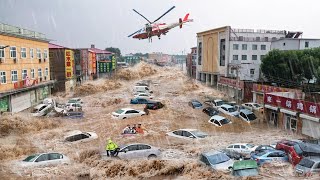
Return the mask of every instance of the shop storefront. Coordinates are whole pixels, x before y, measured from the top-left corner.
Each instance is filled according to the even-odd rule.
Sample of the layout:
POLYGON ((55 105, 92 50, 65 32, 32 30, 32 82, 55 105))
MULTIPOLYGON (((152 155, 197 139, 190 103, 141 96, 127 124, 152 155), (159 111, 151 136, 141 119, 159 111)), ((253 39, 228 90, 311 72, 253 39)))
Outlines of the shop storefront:
POLYGON ((314 138, 319 139, 320 137, 320 119, 318 118, 317 118, 303 114, 301 114, 299 115, 302 121, 302 134, 314 138))

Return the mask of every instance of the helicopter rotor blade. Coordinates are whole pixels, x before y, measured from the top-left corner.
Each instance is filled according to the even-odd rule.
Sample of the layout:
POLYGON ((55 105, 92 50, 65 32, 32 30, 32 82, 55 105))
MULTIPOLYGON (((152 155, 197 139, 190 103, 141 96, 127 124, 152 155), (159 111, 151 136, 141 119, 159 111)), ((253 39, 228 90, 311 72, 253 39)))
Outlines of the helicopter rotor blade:
POLYGON ((174 6, 172 7, 162 15, 154 21, 151 23, 154 23, 158 21, 159 20, 168 13, 176 7, 174 6))
POLYGON ((139 30, 135 32, 128 36, 129 37, 130 37, 140 32, 142 29, 139 29, 139 30))
POLYGON ((151 24, 152 24, 150 20, 149 20, 144 16, 134 9, 133 10, 133 11, 140 15, 142 17, 146 20, 151 24))

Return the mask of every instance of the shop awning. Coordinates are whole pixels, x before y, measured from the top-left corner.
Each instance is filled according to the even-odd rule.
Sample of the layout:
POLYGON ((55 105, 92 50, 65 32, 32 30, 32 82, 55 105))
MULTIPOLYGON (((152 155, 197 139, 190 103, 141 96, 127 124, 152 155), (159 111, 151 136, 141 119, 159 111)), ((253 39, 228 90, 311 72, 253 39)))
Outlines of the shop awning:
POLYGON ((295 116, 297 116, 297 112, 292 111, 284 109, 280 109, 280 112, 284 112, 283 113, 295 116))
POLYGON ((279 108, 277 107, 272 106, 268 105, 264 105, 265 108, 270 109, 277 111, 278 111, 279 108))
POLYGON ((305 119, 313 121, 320 123, 320 119, 315 117, 309 116, 304 114, 300 114, 299 117, 305 119))

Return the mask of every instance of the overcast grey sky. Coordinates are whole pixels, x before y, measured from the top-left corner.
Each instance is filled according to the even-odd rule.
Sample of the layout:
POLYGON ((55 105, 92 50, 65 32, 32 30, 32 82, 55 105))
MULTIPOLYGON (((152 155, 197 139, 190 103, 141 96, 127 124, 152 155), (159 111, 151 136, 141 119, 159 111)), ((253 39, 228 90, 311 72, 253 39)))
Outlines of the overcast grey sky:
POLYGON ((229 25, 234 28, 261 29, 290 30, 299 30, 304 32, 303 38, 320 38, 320 26, 319 22, 320 14, 319 8, 320 0, 307 0, 303 1, 299 0, 0 0, 0 21, 9 24, 19 26, 44 33, 49 38, 55 40, 52 42, 71 47, 88 47, 94 43, 98 48, 113 47, 119 47, 123 54, 133 52, 160 52, 181 54, 183 50, 188 51, 190 47, 196 46, 196 33, 202 31, 222 26, 229 25), (173 5, 177 7, 159 21, 168 23, 178 21, 178 18, 183 17, 186 13, 190 13, 190 17, 195 21, 186 26, 181 29, 177 28, 172 30, 160 40, 154 38, 153 43, 149 43, 148 40, 141 41, 126 37, 139 29, 145 24, 145 20, 132 11, 133 8, 137 10, 151 21, 157 18, 173 5))

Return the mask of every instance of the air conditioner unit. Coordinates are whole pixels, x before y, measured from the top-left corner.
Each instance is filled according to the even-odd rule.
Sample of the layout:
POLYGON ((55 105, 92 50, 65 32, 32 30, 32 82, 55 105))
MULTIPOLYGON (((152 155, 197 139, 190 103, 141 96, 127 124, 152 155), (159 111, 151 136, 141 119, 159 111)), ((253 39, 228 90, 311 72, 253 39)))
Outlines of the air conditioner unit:
POLYGON ((15 63, 19 60, 16 58, 14 58, 13 61, 15 63))

